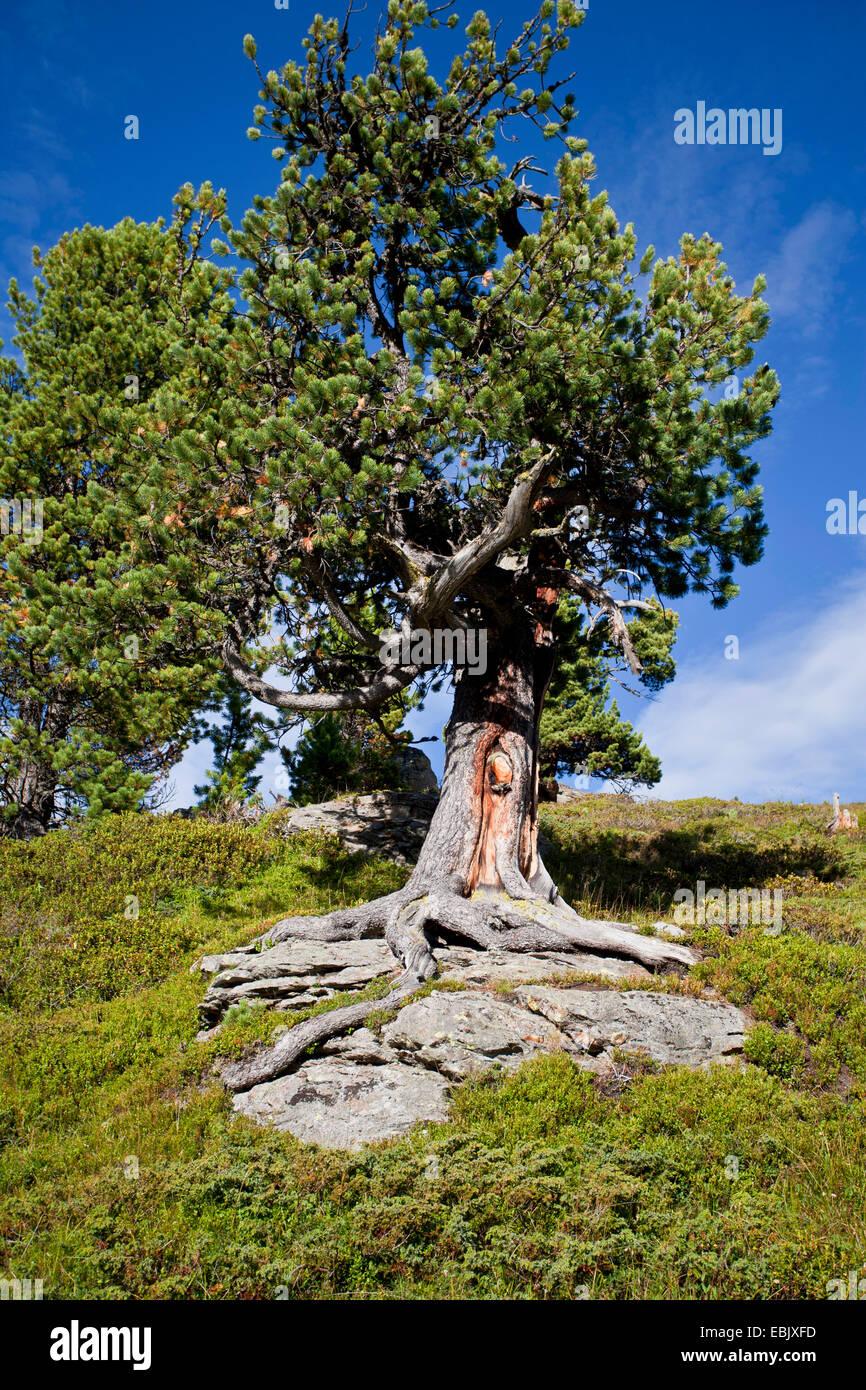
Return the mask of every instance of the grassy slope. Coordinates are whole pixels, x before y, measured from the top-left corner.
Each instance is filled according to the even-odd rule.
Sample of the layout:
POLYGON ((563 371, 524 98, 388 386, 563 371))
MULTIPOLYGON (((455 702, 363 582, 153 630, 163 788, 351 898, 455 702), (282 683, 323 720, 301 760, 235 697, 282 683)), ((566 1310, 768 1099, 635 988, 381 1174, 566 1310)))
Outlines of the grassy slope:
POLYGON ((642 805, 600 796, 545 812, 545 831, 557 847, 553 867, 569 899, 604 915, 647 923, 669 914, 675 888, 781 886, 785 893, 784 931, 695 932, 707 956, 686 989, 714 989, 748 1008, 753 1021, 747 1070, 655 1071, 624 1058, 621 1085, 604 1089, 561 1057, 534 1060, 506 1080, 489 1075, 458 1089, 451 1123, 352 1155, 318 1151, 235 1118, 209 1072, 214 1051, 238 1050, 282 1021, 255 1009, 239 1013, 213 1044, 195 1043, 196 1004, 204 986, 188 969, 196 956, 250 939, 278 916, 367 899, 402 881, 403 870, 346 856, 324 836, 285 843, 266 824, 252 829, 134 816, 24 847, 0 842, 0 1041, 4 1079, 0 1115, 3 1275, 44 1279, 45 1297, 331 1297, 357 1291, 368 1296, 679 1298, 824 1298, 826 1282, 866 1262, 866 941, 866 835, 833 843, 819 831, 830 809, 701 801, 642 805))

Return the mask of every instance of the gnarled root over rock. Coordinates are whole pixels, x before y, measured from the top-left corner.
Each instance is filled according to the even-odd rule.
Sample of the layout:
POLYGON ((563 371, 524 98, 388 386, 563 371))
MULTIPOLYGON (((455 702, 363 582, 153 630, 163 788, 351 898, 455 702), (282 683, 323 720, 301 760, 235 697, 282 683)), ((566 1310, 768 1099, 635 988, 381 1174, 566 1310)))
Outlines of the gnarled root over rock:
POLYGON ((229 1090, 243 1091, 284 1074, 310 1048, 364 1024, 371 1014, 398 1006, 416 993, 436 973, 435 946, 461 940, 483 949, 532 953, 586 952, 629 959, 655 973, 686 970, 699 959, 692 949, 659 937, 641 935, 630 926, 579 917, 557 894, 554 901, 540 897, 513 899, 501 890, 481 890, 469 899, 461 895, 457 883, 440 885, 421 893, 410 883, 403 889, 359 907, 337 911, 325 917, 284 919, 263 936, 260 944, 265 948, 295 937, 329 942, 384 937, 404 971, 386 996, 337 1008, 295 1025, 275 1045, 235 1061, 224 1062, 218 1071, 229 1090))

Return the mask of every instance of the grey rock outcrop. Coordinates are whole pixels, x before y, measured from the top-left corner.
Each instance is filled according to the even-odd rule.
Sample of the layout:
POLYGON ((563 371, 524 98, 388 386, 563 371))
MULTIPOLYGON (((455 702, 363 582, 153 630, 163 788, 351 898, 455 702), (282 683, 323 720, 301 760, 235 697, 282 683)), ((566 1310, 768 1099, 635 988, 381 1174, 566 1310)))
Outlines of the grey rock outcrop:
POLYGON ((455 979, 470 985, 494 987, 501 984, 516 985, 565 977, 573 980, 575 976, 584 974, 604 977, 615 980, 652 978, 650 972, 637 962, 577 952, 559 955, 551 954, 545 956, 493 950, 480 951, 454 946, 437 954, 440 975, 444 978, 455 979))
POLYGON ((202 1022, 208 1026, 218 1023, 228 1008, 242 1001, 268 1003, 281 1012, 303 1009, 339 993, 362 989, 394 967, 394 958, 384 940, 343 941, 336 950, 333 944, 290 939, 259 953, 231 953, 226 956, 207 956, 198 964, 201 972, 214 978, 199 1007, 202 1022))
POLYGON ((519 1004, 558 1026, 581 1050, 593 1055, 610 1054, 619 1049, 649 1057, 659 1063, 701 1067, 742 1053, 746 1019, 740 1010, 728 1004, 672 994, 644 991, 566 990, 548 987, 520 986, 515 993, 519 1004))
POLYGON ((409 1004, 383 1029, 383 1040, 396 1051, 401 1060, 433 1069, 452 1081, 497 1064, 512 1069, 537 1051, 561 1051, 562 1035, 555 1026, 523 1009, 488 994, 467 992, 454 993, 439 992, 409 1004))
POLYGON ((363 1064, 342 1056, 310 1060, 292 1074, 258 1086, 233 1098, 235 1110, 263 1124, 289 1132, 302 1141, 342 1149, 356 1149, 369 1142, 397 1137, 421 1122, 446 1120, 448 1081, 432 1072, 394 1062, 387 1066, 363 1064))
POLYGON ((439 799, 437 789, 430 793, 411 791, 387 791, 347 796, 336 800, 293 808, 283 823, 283 833, 288 835, 310 830, 323 830, 337 835, 348 852, 381 856, 403 865, 415 864, 439 799))
MULTIPOLYGON (((290 1132, 299 1140, 345 1149, 403 1134, 419 1123, 447 1120, 449 1088, 464 1078, 493 1066, 509 1072, 534 1055, 566 1052, 577 1065, 602 1077, 617 1074, 622 1053, 651 1058, 658 1064, 697 1067, 741 1062, 746 1019, 740 1010, 719 1001, 621 986, 648 976, 641 967, 616 959, 566 954, 534 955, 453 947, 436 951, 441 980, 452 986, 412 1000, 380 1028, 368 1026, 323 1044, 320 1055, 301 1061, 286 1075, 234 1095, 235 1110, 262 1124, 290 1132), (595 984, 577 982, 588 972, 598 978, 595 984)), ((197 967, 210 981, 201 1007, 203 1024, 213 1028, 232 1005, 245 1000, 290 1013, 339 992, 360 991, 380 976, 397 974, 393 958, 384 940, 328 943, 293 939, 259 953, 247 950, 203 958, 197 967)))
POLYGON ((580 790, 562 782, 555 782, 556 791, 555 800, 558 805, 569 804, 588 798, 592 798, 593 793, 580 790))
MULTIPOLYGON (((377 939, 331 943, 293 939, 260 952, 242 951, 202 958, 194 968, 209 978, 209 987, 198 1008, 204 1027, 213 1028, 232 1005, 246 1002, 268 1004, 279 1011, 298 1011, 340 993, 362 990, 376 978, 396 971, 395 959, 385 941, 377 939)), ((635 962, 580 953, 544 956, 503 951, 483 951, 454 946, 436 951, 440 978, 472 987, 491 988, 576 979, 585 973, 614 980, 651 979, 649 972, 635 962)))
POLYGON ((438 796, 439 784, 429 758, 420 748, 409 746, 398 751, 395 755, 395 760, 398 765, 401 786, 411 792, 438 796))

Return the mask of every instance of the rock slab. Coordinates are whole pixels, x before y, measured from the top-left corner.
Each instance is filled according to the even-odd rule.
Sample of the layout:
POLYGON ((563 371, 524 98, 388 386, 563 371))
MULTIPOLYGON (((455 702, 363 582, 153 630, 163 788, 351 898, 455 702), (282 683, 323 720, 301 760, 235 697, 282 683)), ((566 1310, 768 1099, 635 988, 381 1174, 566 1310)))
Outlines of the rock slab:
POLYGON ((458 1080, 496 1064, 512 1070, 535 1052, 562 1050, 563 1038, 557 1027, 524 1009, 488 994, 438 992, 402 1007, 395 1020, 383 1028, 383 1041, 397 1053, 401 1061, 431 1068, 451 1080, 458 1080))
POLYGON ((302 1141, 339 1149, 356 1150, 368 1142, 398 1137, 420 1122, 447 1120, 447 1081, 433 1072, 395 1062, 387 1066, 359 1064, 344 1057, 312 1059, 290 1075, 260 1085, 234 1097, 234 1109, 261 1124, 289 1132, 302 1141))
POLYGON ((451 947, 436 953, 440 976, 444 978, 459 980, 468 984, 487 987, 508 984, 515 985, 589 974, 614 980, 651 979, 651 973, 637 962, 579 952, 538 955, 492 950, 487 951, 451 947))
POLYGON ((395 969, 394 957, 384 940, 347 941, 336 944, 295 939, 277 944, 259 953, 231 953, 227 955, 204 957, 198 968, 213 979, 198 1009, 204 1026, 216 1025, 229 1007, 242 1001, 268 1003, 281 1012, 303 1009, 341 992, 363 989, 375 979, 395 969))
POLYGON ((570 1040, 591 1054, 610 1053, 617 1049, 645 1055, 662 1064, 701 1067, 742 1053, 746 1016, 732 1005, 672 994, 643 991, 595 991, 523 986, 516 991, 519 1002, 526 1008, 558 1026, 570 1040))
POLYGON ((337 835, 348 852, 380 856, 403 865, 415 864, 438 802, 438 791, 383 791, 367 794, 360 794, 292 809, 282 824, 286 835, 312 830, 323 830, 337 835))
MULTIPOLYGON (((452 947, 436 951, 442 981, 462 988, 441 989, 409 1001, 383 1027, 364 1027, 324 1044, 319 1056, 301 1062, 287 1075, 232 1097, 236 1112, 291 1134, 301 1141, 344 1150, 404 1134, 416 1124, 446 1121, 450 1086, 491 1067, 509 1071, 535 1055, 565 1052, 581 1067, 601 1075, 614 1074, 620 1052, 650 1058, 659 1064, 697 1067, 741 1061, 747 1019, 740 1010, 722 1002, 654 990, 575 983, 575 973, 587 971, 620 984, 648 975, 641 967, 619 960, 570 954, 533 955, 452 947)), ((286 1011, 302 1008, 339 991, 357 991, 397 968, 384 940, 330 943, 292 939, 257 953, 247 950, 203 958, 197 967, 210 981, 201 1007, 204 1024, 215 1027, 229 1007, 244 1000, 286 1011)))

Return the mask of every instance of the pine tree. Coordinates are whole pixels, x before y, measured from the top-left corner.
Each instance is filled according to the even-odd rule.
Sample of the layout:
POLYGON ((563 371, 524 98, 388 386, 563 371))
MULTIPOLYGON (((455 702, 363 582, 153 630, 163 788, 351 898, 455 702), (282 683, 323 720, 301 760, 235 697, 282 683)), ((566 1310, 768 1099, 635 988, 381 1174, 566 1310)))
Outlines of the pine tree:
POLYGON ((283 754, 284 763, 291 777, 291 799, 300 805, 325 801, 344 792, 357 790, 358 784, 358 767, 360 756, 360 745, 348 735, 337 715, 329 713, 312 723, 303 733, 294 750, 283 754))
MULTIPOLYGON (((620 715, 616 702, 610 698, 611 669, 622 672, 622 662, 612 666, 604 637, 597 627, 592 630, 578 601, 568 595, 560 601, 553 627, 558 656, 539 724, 539 769, 542 791, 551 796, 556 794, 552 784, 560 773, 576 773, 610 781, 622 789, 637 785, 653 786, 661 779, 661 765, 635 730, 620 715)), ((629 625, 630 639, 642 666, 637 679, 647 689, 655 691, 674 677, 675 668, 671 653, 678 620, 676 614, 653 604, 629 625)))
MULTIPOLYGON (((286 920, 274 935, 359 936, 382 930, 411 977, 429 974, 437 932, 526 947, 568 941, 662 966, 685 958, 671 944, 581 920, 563 903, 538 853, 537 816, 543 704, 557 665, 556 615, 565 596, 578 600, 591 622, 573 633, 559 696, 584 668, 589 686, 583 705, 552 712, 548 744, 563 761, 585 753, 609 772, 656 776, 641 742, 600 713, 599 672, 622 660, 633 677, 666 675, 671 635, 656 605, 692 590, 722 608, 735 595, 734 568, 758 561, 766 530, 752 444, 768 435, 779 383, 769 367, 746 371, 769 323, 761 276, 740 296, 711 237, 683 236, 678 255, 658 260, 591 186, 596 170, 585 141, 571 134, 574 100, 550 69, 584 16, 569 0, 547 1, 504 50, 482 12, 475 13, 443 85, 432 74, 414 33, 439 22, 421 2, 391 0, 366 76, 350 48, 348 24, 316 17, 305 41, 306 61, 264 73, 251 136, 271 141, 283 176, 275 194, 258 198, 238 229, 222 224, 249 310, 228 351, 222 490, 248 495, 241 583, 223 586, 225 665, 244 689, 278 709, 306 715, 374 708, 428 673, 436 662, 415 639, 469 631, 486 636, 485 667, 457 669, 441 799, 415 870, 401 893, 314 923, 286 920), (533 161, 499 140, 530 121, 559 153, 551 178, 539 189, 526 182, 533 161), (260 675, 264 637, 280 681, 260 675), (381 645, 382 630, 402 631, 410 645, 381 645), (321 633, 337 626, 341 648, 322 647, 321 633), (720 389, 731 374, 741 382, 734 399, 720 389)), ((175 441, 192 470, 212 467, 210 453, 185 434, 175 441)))
POLYGON ((284 765, 290 776, 291 799, 299 805, 321 802, 348 792, 364 793, 377 790, 398 788, 400 781, 400 768, 395 756, 401 745, 408 745, 411 736, 397 727, 404 715, 401 708, 374 719, 359 712, 328 713, 308 724, 294 749, 281 751, 284 765))
MULTIPOLYGON (((223 214, 217 252, 235 257, 239 306, 183 346, 183 392, 168 381, 156 391, 141 440, 157 476, 174 482, 181 516, 162 593, 247 693, 293 716, 374 710, 442 667, 430 643, 484 634, 484 662, 456 667, 441 798, 415 870, 403 890, 368 905, 279 924, 270 939, 306 935, 332 940, 384 933, 406 970, 400 997, 435 969, 432 950, 442 935, 517 949, 588 949, 625 956, 662 970, 691 959, 681 946, 580 918, 562 901, 538 853, 537 818, 541 719, 557 661, 556 616, 566 595, 578 600, 592 622, 572 635, 584 650, 589 680, 619 659, 639 678, 645 658, 663 677, 671 645, 654 605, 692 590, 721 608, 735 596, 734 569, 758 561, 766 531, 752 445, 768 435, 779 386, 769 366, 746 372, 769 323, 761 276, 740 296, 711 237, 683 236, 678 255, 657 260, 591 185, 596 171, 585 141, 571 134, 575 101, 551 69, 585 15, 569 0, 547 0, 504 49, 483 12, 475 13, 443 84, 432 75, 415 31, 440 23, 422 2, 390 0, 369 73, 362 72, 345 21, 314 19, 303 60, 263 73, 251 135, 270 140, 283 173, 276 193, 259 197, 237 230, 223 214), (529 122, 559 155, 549 177, 506 141, 529 122), (381 642, 385 630, 403 634, 410 648, 381 642), (719 388, 733 374, 741 387, 732 399, 719 388), (548 181, 538 189, 526 182, 530 170, 548 181)), ((231 1084, 250 1085, 310 1041, 304 1024, 274 1060, 236 1064, 231 1084)), ((309 1024, 339 1030, 352 1010, 309 1024)), ((181 217, 193 201, 191 188, 178 195, 181 217)), ((620 757, 642 761, 633 742, 620 757)))
POLYGON ((168 228, 125 221, 109 231, 88 226, 66 236, 44 258, 37 251, 35 297, 29 299, 13 280, 9 300, 23 364, 4 358, 0 367, 0 499, 5 499, 0 547, 0 832, 26 838, 79 813, 94 815, 136 807, 182 753, 196 708, 219 670, 218 650, 206 653, 203 625, 172 600, 173 576, 184 572, 176 482, 146 447, 146 436, 167 431, 154 402, 166 385, 181 399, 190 375, 184 345, 232 312, 220 272, 199 259, 200 242, 223 205, 207 187, 168 228))
POLYGON ((252 699, 236 684, 223 678, 219 682, 212 698, 201 713, 217 715, 219 721, 208 726, 201 736, 211 741, 214 754, 213 767, 207 770, 204 783, 193 788, 194 794, 199 797, 202 809, 212 812, 244 805, 256 799, 261 776, 254 773, 265 754, 274 748, 275 722, 252 708, 252 699))

